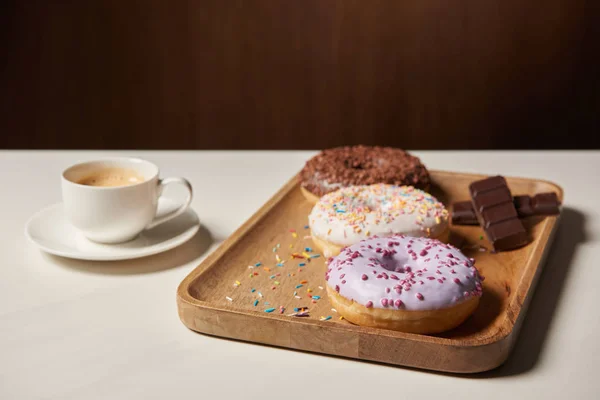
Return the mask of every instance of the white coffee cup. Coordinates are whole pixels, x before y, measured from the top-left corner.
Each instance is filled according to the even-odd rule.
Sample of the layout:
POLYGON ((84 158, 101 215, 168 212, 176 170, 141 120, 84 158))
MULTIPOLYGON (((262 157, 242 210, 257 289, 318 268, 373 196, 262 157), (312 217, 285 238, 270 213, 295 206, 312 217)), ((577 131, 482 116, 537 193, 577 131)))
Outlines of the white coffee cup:
POLYGON ((159 167, 148 161, 136 158, 124 158, 110 158, 80 163, 67 168, 62 174, 62 194, 65 213, 71 224, 83 233, 85 237, 95 242, 111 244, 125 242, 133 239, 146 229, 150 229, 182 214, 190 205, 193 193, 191 184, 185 179, 179 177, 159 179, 159 167), (165 186, 173 183, 182 184, 188 190, 188 196, 181 206, 175 210, 164 215, 157 216, 158 200, 165 186))

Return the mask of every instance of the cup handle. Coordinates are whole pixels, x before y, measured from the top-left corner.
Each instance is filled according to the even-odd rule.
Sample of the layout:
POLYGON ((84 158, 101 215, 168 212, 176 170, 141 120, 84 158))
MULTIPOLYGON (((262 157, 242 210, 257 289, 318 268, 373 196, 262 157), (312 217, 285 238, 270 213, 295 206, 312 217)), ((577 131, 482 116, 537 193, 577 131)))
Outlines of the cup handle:
POLYGON ((180 207, 173 211, 155 218, 153 221, 148 224, 145 229, 151 229, 157 226, 182 214, 190 205, 192 200, 193 194, 193 190, 190 182, 183 178, 177 177, 170 177, 158 181, 158 196, 160 197, 165 187, 170 184, 174 183, 178 183, 186 187, 188 191, 188 195, 185 201, 180 207))

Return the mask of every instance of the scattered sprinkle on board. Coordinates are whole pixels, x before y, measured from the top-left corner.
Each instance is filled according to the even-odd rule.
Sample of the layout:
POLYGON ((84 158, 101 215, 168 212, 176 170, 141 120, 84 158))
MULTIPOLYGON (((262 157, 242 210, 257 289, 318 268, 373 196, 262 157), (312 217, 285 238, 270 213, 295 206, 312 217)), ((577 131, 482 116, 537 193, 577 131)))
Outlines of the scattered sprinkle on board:
MULTIPOLYGON (((312 259, 320 257, 320 254, 313 254, 313 248, 302 243, 301 252, 293 252, 291 250, 287 255, 285 249, 282 253, 278 253, 282 244, 278 243, 271 248, 277 262, 276 267, 284 267, 285 263, 284 259, 292 259, 297 258, 301 260, 297 267, 305 267, 312 259)), ((270 285, 271 289, 275 290, 277 286, 282 285, 283 281, 273 280, 277 277, 286 276, 290 278, 297 274, 292 273, 276 274, 268 275, 268 280, 272 280, 273 287, 270 285)), ((298 317, 310 317, 308 307, 294 307, 294 314, 287 315, 298 317)), ((259 297, 250 301, 253 307, 257 307, 260 303, 260 299, 264 297, 262 293, 254 287, 249 290, 259 297)), ((321 296, 311 294, 312 289, 307 288, 307 296, 312 304, 317 304, 317 300, 321 300, 321 296)), ((277 310, 280 314, 284 313, 286 308, 283 304, 278 307, 271 307, 264 309, 264 312, 271 313, 277 310)), ((252 265, 248 265, 248 269, 253 269, 262 267, 264 271, 270 272, 271 268, 264 266, 260 261, 252 265)), ((295 285, 295 289, 302 288, 309 281, 303 278, 300 283, 295 285)), ((307 298, 299 296, 295 290, 292 296, 299 300, 304 300, 307 298)), ((288 230, 294 238, 298 238, 295 228, 288 230)), ((233 286, 237 288, 243 284, 240 280, 235 280, 233 286)), ((257 271, 249 274, 249 278, 253 278, 259 275, 257 271)), ((325 321, 331 319, 331 316, 323 316, 318 319, 325 321)), ((226 296, 227 301, 233 302, 233 298, 226 296)), ((313 237, 304 235, 303 239, 307 240, 313 237)), ((264 302, 263 306, 269 306, 269 302, 264 302)), ((318 286, 319 290, 323 290, 323 286, 318 286)), ((293 244, 289 244, 290 249, 293 249, 293 244)), ((298 272, 302 272, 302 268, 298 268, 298 272)), ((258 282, 264 282, 264 278, 258 282)), ((303 228, 307 229, 310 227, 306 226, 303 228)))

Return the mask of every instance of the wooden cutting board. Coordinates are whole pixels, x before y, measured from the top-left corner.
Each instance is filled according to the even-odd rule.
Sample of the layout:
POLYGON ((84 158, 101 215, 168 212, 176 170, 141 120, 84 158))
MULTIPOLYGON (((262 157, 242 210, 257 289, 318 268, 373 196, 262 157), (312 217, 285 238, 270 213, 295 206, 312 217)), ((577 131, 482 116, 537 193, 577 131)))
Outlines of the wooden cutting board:
MULTIPOLYGON (((513 346, 544 263, 559 217, 533 217, 523 220, 532 240, 526 247, 507 252, 493 253, 479 226, 451 226, 451 243, 462 249, 465 254, 476 259, 476 266, 485 278, 483 295, 477 311, 458 328, 438 335, 420 335, 357 326, 342 320, 328 302, 325 287, 325 258, 314 249, 307 226, 311 205, 300 193, 298 178, 294 177, 213 253, 184 279, 178 288, 177 301, 180 319, 189 329, 206 334, 304 351, 446 372, 471 373, 494 369, 506 360, 513 346), (302 307, 308 307, 310 317, 287 316, 302 307), (293 258, 303 254, 311 258, 293 258)), ((469 199, 468 186, 471 182, 486 177, 482 175, 437 171, 431 171, 433 186, 431 193, 448 206, 454 202, 469 199)), ((559 186, 547 181, 506 177, 513 195, 555 191, 562 202, 563 192, 559 186)))

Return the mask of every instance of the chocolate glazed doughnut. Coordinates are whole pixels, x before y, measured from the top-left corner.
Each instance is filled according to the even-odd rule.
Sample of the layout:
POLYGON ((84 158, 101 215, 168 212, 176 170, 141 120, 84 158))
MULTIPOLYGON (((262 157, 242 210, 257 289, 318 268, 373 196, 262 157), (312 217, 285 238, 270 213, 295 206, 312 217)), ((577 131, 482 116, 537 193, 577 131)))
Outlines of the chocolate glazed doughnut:
POLYGON ((359 185, 368 185, 380 183, 411 186, 428 191, 430 186, 430 177, 428 171, 418 158, 401 149, 387 147, 358 145, 326 149, 308 161, 300 173, 301 189, 306 198, 313 204, 323 195, 344 187, 359 185))

